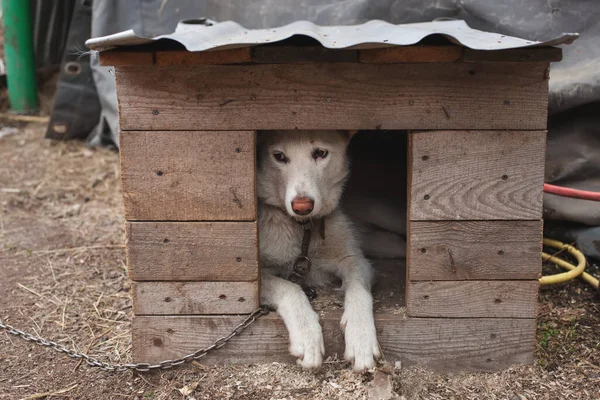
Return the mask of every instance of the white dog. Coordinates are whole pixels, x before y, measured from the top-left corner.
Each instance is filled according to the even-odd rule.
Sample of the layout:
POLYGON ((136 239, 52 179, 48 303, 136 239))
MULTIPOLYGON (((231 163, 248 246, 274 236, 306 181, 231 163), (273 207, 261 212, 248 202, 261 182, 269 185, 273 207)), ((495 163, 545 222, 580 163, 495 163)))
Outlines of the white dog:
POLYGON ((374 322, 371 289, 373 273, 369 263, 360 250, 352 225, 338 207, 343 188, 349 174, 349 163, 346 150, 351 134, 346 131, 278 131, 260 133, 258 149, 258 182, 260 257, 262 270, 261 279, 261 303, 276 309, 288 329, 291 354, 298 358, 298 363, 307 369, 322 365, 324 350, 323 336, 318 318, 301 286, 288 280, 297 261, 305 267, 309 261, 302 258, 302 244, 306 229, 312 228, 307 255, 312 265, 306 277, 306 285, 324 285, 334 276, 341 278, 345 292, 344 311, 341 321, 345 339, 345 359, 352 361, 355 372, 373 367, 380 354, 374 322))

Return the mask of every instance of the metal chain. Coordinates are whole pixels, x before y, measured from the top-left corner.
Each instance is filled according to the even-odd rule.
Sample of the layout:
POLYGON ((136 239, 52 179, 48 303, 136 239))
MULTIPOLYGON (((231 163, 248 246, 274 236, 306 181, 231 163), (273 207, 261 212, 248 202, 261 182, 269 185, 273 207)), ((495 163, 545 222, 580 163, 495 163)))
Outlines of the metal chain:
POLYGON ((310 221, 300 223, 303 229, 303 237, 301 245, 301 254, 296 260, 293 265, 292 271, 288 276, 287 280, 296 284, 300 285, 302 289, 310 301, 314 300, 317 296, 315 288, 310 286, 305 283, 307 275, 309 274, 312 264, 312 262, 308 255, 313 225, 312 221, 310 221))
POLYGON ((229 334, 216 340, 211 346, 198 350, 181 358, 174 360, 167 360, 154 364, 147 363, 111 364, 99 360, 86 354, 72 350, 60 344, 31 334, 17 329, 10 325, 3 323, 0 319, 0 330, 4 330, 8 333, 27 341, 33 342, 41 346, 49 347, 58 352, 63 353, 74 359, 83 359, 90 367, 96 367, 109 372, 120 372, 128 370, 133 370, 141 372, 146 372, 158 369, 162 370, 167 369, 202 358, 211 351, 222 347, 232 338, 240 334, 251 325, 260 317, 269 313, 269 310, 265 307, 261 307, 253 312, 229 334))

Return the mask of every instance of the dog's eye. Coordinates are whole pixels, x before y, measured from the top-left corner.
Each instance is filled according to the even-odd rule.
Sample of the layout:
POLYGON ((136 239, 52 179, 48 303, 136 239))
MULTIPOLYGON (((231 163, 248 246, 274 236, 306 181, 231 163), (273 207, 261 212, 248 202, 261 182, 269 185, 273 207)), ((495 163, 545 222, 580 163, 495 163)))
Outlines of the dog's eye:
POLYGON ((319 149, 315 149, 312 153, 312 158, 316 160, 319 159, 323 159, 327 157, 328 153, 328 151, 327 150, 319 149))
POLYGON ((285 155, 281 152, 277 152, 273 153, 273 156, 277 162, 283 163, 287 163, 288 161, 288 160, 285 155))

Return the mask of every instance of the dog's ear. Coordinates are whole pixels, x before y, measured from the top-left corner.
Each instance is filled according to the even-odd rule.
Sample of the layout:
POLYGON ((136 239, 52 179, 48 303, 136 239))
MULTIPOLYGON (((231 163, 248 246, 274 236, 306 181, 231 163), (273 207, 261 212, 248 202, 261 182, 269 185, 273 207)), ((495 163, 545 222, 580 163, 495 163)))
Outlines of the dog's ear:
POLYGON ((353 136, 359 132, 358 130, 340 130, 339 133, 349 141, 353 136))

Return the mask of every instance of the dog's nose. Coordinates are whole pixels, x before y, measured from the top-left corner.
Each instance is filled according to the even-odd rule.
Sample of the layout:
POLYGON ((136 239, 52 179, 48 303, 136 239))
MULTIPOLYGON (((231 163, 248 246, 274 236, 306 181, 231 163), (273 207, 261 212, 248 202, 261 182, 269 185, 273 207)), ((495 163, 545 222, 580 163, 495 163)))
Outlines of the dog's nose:
POLYGON ((314 207, 314 200, 308 197, 297 197, 292 200, 292 208, 294 212, 298 215, 307 215, 311 213, 314 207))

